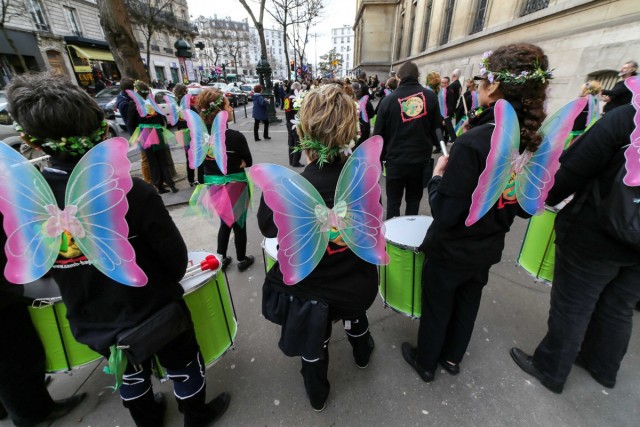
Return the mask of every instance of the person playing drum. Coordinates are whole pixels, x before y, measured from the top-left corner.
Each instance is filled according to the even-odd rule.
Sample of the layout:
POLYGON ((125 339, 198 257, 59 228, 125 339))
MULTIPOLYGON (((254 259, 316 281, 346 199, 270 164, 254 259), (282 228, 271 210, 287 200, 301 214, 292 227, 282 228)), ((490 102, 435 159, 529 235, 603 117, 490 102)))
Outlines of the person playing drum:
POLYGON ((523 43, 504 46, 484 55, 479 86, 479 103, 488 107, 479 115, 470 121, 471 129, 458 138, 452 148, 450 157, 440 157, 428 186, 431 211, 434 219, 420 248, 426 255, 423 273, 422 311, 417 348, 406 342, 402 344, 402 355, 426 383, 433 380, 438 363, 453 376, 459 373, 459 366, 470 340, 480 303, 482 290, 489 280, 489 267, 500 261, 505 237, 516 215, 527 216, 521 209, 513 192, 507 188, 481 218, 471 226, 465 225, 465 219, 470 213, 472 195, 487 164, 495 122, 494 107, 497 101, 503 99, 509 102, 515 110, 520 128, 520 152, 536 150, 542 139, 536 132, 545 117, 544 104, 550 74, 547 57, 538 46, 523 43))
MULTIPOLYGON (((39 266, 38 253, 46 249, 55 260, 51 273, 58 284, 75 340, 106 356, 111 354, 121 332, 133 329, 166 307, 178 305, 178 316, 187 327, 173 339, 155 352, 170 378, 174 379, 174 393, 187 426, 204 426, 216 420, 229 408, 230 396, 225 393, 205 404, 206 385, 204 367, 188 309, 182 298, 183 289, 179 282, 187 268, 187 249, 181 236, 157 192, 142 180, 130 177, 126 158, 127 140, 116 138, 103 142, 106 128, 102 111, 92 98, 66 77, 51 72, 19 76, 12 80, 8 90, 10 114, 23 129, 23 140, 51 155, 51 166, 42 172, 52 195, 36 191, 20 203, 53 197, 53 202, 44 206, 52 218, 33 232, 44 242, 51 238, 62 239, 58 247, 42 244, 32 251, 25 251, 22 258, 29 258, 27 263, 13 255, 9 261, 23 267, 11 270, 18 278, 39 266), (87 228, 96 218, 82 217, 79 212, 97 200, 120 206, 125 197, 125 209, 113 214, 124 233, 117 236, 113 228, 94 226, 87 228), (79 241, 85 241, 89 235, 105 256, 89 257, 89 249, 81 251, 79 241), (83 165, 83 157, 93 159, 96 152, 106 154, 104 161, 83 165), (127 273, 121 283, 112 278, 126 269, 127 273), (111 271, 104 269, 106 258, 114 261, 111 271), (132 278, 143 277, 144 281, 122 285, 132 278), (67 203, 78 189, 81 193, 74 203, 67 203), (65 237, 70 231, 73 239, 65 237), (125 254, 133 250, 133 257, 125 254)), ((128 363, 120 390, 120 396, 137 426, 162 426, 167 405, 161 393, 154 394, 151 384, 151 359, 138 364, 128 363)), ((16 247, 28 240, 30 231, 15 225, 26 211, 17 204, 2 203, 5 228, 17 227, 9 235, 16 247)), ((3 199, 30 191, 28 184, 16 180, 3 182, 3 199)), ((113 210, 100 203, 92 216, 100 216, 113 210)), ((168 331, 155 328, 153 338, 161 337, 168 331)), ((6 172, 5 153, 0 174, 6 172)), ((17 170, 23 166, 17 163, 9 167, 17 170)), ((42 179, 32 175, 30 184, 42 179)))
MULTIPOLYGON (((262 187, 263 194, 258 213, 258 221, 261 232, 267 238, 278 237, 279 244, 278 261, 268 272, 263 285, 263 313, 266 318, 282 326, 279 348, 288 356, 301 356, 302 374, 306 391, 313 409, 319 411, 324 410, 330 387, 327 377, 329 361, 328 346, 334 321, 341 320, 352 348, 356 365, 360 368, 367 368, 374 346, 366 312, 375 299, 377 288, 377 269, 375 265, 363 260, 343 240, 343 230, 336 234, 333 228, 326 244, 313 243, 302 248, 283 247, 283 239, 297 232, 301 227, 298 221, 293 229, 288 228, 280 209, 274 214, 274 202, 270 202, 266 195, 294 190, 301 178, 319 193, 309 211, 329 208, 329 216, 333 215, 334 203, 338 204, 341 173, 352 164, 347 160, 369 147, 367 140, 350 156, 350 148, 357 135, 358 116, 356 103, 337 85, 324 85, 309 92, 302 103, 298 133, 308 164, 300 176, 293 171, 287 170, 291 175, 281 187, 268 189, 258 181, 256 169, 263 165, 256 165, 249 171, 252 180, 262 187), (309 251, 320 258, 318 264, 300 280, 289 281, 286 269, 294 265, 307 264, 309 251), (282 264, 283 256, 291 259, 291 264, 282 264), (298 260, 293 252, 304 253, 298 260)), ((378 143, 378 152, 370 156, 372 168, 378 167, 378 175, 371 180, 377 190, 371 191, 377 204, 378 224, 382 225, 382 207, 379 201, 380 192, 378 184, 380 170, 379 155, 382 148, 380 137, 374 137, 378 143)), ((319 233, 314 229, 308 231, 307 240, 313 240, 319 233)), ((384 236, 378 227, 379 241, 384 254, 384 236)), ((303 200, 285 195, 285 199, 303 200)), ((286 214, 290 219, 296 215, 286 214)))

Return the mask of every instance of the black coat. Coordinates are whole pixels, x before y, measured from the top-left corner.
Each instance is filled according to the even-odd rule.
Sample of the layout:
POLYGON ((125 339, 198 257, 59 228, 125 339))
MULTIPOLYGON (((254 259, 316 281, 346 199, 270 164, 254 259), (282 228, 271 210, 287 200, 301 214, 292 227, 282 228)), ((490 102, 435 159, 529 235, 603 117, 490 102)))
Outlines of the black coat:
POLYGON ((631 103, 632 96, 632 92, 628 89, 623 81, 618 81, 611 90, 603 90, 602 95, 610 96, 610 102, 606 103, 603 109, 603 112, 606 113, 614 109, 623 105, 631 103))

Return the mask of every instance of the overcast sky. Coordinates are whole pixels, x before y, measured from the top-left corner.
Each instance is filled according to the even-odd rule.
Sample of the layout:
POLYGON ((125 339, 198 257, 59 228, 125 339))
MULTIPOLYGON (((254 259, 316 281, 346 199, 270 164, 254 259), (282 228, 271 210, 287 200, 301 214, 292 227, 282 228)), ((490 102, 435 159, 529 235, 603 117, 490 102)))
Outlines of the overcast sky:
MULTIPOLYGON (((353 26, 356 12, 356 0, 323 0, 324 10, 318 24, 309 32, 318 35, 317 40, 317 57, 326 53, 331 49, 331 29, 346 25, 353 26)), ((253 26, 251 19, 244 8, 238 0, 188 0, 189 12, 194 19, 201 15, 212 18, 215 14, 219 18, 230 17, 235 20, 249 19, 249 25, 253 26)), ((307 51, 307 56, 311 62, 315 62, 316 51, 315 47, 316 38, 310 36, 307 51)), ((265 25, 268 29, 275 23, 265 11, 265 25)), ((257 12, 257 5, 251 8, 257 12)), ((267 0, 267 8, 271 1, 267 0)))

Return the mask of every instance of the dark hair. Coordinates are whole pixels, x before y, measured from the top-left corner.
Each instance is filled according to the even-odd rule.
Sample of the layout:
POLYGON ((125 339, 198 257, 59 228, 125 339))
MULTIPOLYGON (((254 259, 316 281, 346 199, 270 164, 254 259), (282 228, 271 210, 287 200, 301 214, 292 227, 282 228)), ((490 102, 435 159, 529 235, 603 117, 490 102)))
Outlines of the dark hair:
POLYGON ((123 93, 127 90, 133 90, 134 88, 134 79, 133 79, 129 77, 123 77, 120 82, 120 88, 123 93))
POLYGON ((358 76, 358 80, 366 80, 367 76, 365 72, 363 71, 361 71, 358 76))
POLYGON ((395 90, 397 87, 399 83, 399 79, 395 77, 390 77, 387 81, 385 86, 391 90, 395 90))
MULTIPOLYGON (((505 100, 509 101, 519 113, 520 125, 521 146, 532 152, 536 151, 542 140, 537 131, 546 117, 544 110, 544 104, 546 97, 546 90, 549 84, 548 80, 543 81, 539 79, 529 79, 522 83, 500 81, 499 88, 505 100)), ((506 70, 518 76, 522 71, 534 72, 538 67, 547 71, 549 67, 548 59, 541 48, 535 45, 526 43, 519 43, 499 47, 488 58, 490 71, 499 71, 506 70)))
POLYGON ((256 93, 260 93, 264 90, 263 89, 262 85, 258 84, 254 86, 254 92, 256 93))
POLYGON ((150 89, 147 83, 143 82, 145 81, 136 80, 134 83, 134 87, 136 92, 142 97, 146 99, 150 92, 150 89))
POLYGON ((176 96, 178 100, 181 100, 188 92, 187 88, 184 84, 180 83, 179 83, 177 84, 176 84, 173 90, 174 95, 176 96))
POLYGON ((369 90, 367 85, 360 83, 361 84, 354 83, 354 85, 356 84, 358 85, 358 89, 357 90, 356 95, 358 99, 362 98, 364 96, 369 95, 369 90))
MULTIPOLYGON (((25 133, 44 142, 47 138, 59 140, 64 137, 81 136, 89 136, 101 127, 104 116, 103 112, 94 99, 78 86, 72 83, 68 77, 52 72, 35 73, 15 76, 8 87, 8 110, 15 121, 23 128, 25 133)), ((45 149, 45 153, 57 155, 45 149)), ((38 141, 33 142, 39 145, 38 141)))
POLYGON ((416 64, 410 61, 403 63, 397 73, 397 77, 402 80, 408 77, 412 77, 418 80, 419 76, 419 72, 418 68, 416 64))

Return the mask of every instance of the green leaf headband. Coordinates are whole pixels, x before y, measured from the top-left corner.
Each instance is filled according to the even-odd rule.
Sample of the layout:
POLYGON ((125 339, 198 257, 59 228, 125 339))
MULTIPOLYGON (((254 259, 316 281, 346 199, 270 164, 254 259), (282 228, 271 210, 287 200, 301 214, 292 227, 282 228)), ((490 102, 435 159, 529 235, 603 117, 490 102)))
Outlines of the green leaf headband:
POLYGON ((517 75, 514 73, 507 70, 494 71, 490 69, 489 57, 494 51, 488 51, 483 54, 480 65, 480 75, 487 78, 487 79, 491 84, 495 81, 518 84, 523 84, 528 81, 534 80, 540 81, 544 83, 548 80, 553 79, 553 70, 543 70, 540 66, 539 61, 536 59, 533 63, 534 71, 522 71, 517 75))
POLYGON ((29 140, 31 142, 42 147, 46 147, 56 152, 63 152, 73 156, 80 156, 84 154, 98 143, 103 140, 103 136, 107 130, 107 123, 104 119, 101 123, 100 127, 89 136, 79 136, 63 137, 59 140, 47 138, 41 143, 42 140, 36 137, 33 137, 25 133, 23 128, 18 123, 15 127, 16 131, 24 134, 29 140))
POLYGON ((307 150, 311 150, 317 153, 318 157, 316 161, 319 167, 321 168, 323 164, 329 163, 337 156, 341 154, 349 155, 352 154, 352 150, 355 145, 355 140, 346 145, 341 147, 329 147, 316 140, 307 137, 303 137, 300 141, 298 145, 293 148, 293 152, 299 152, 307 150))
POLYGON ((220 96, 217 100, 211 103, 210 104, 209 108, 201 110, 202 114, 202 115, 206 116, 212 113, 213 111, 222 109, 220 107, 220 106, 223 102, 225 97, 224 96, 220 96))

